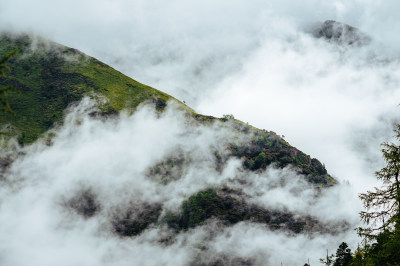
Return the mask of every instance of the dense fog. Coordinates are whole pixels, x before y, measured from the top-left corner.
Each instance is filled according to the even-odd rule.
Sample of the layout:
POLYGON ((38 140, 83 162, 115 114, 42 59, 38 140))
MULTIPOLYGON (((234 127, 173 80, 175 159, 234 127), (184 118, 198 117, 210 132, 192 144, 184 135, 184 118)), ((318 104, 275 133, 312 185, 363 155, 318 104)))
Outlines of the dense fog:
POLYGON ((107 119, 90 116, 96 110, 95 103, 86 98, 78 105, 71 107, 63 125, 53 130, 51 144, 44 140, 24 148, 19 148, 16 160, 4 174, 1 187, 0 232, 4 241, 0 245, 2 265, 132 265, 196 265, 220 262, 224 264, 250 263, 256 265, 284 263, 291 266, 300 262, 317 261, 327 248, 335 247, 340 241, 347 241, 353 245, 357 243, 353 229, 359 222, 357 211, 360 206, 354 190, 348 185, 344 184, 320 190, 290 167, 281 169, 271 166, 264 171, 254 172, 244 169, 240 160, 230 156, 219 170, 216 166, 215 150, 222 154, 230 152, 227 145, 233 141, 238 144, 248 142, 252 134, 238 134, 229 122, 216 122, 212 125, 205 126, 188 117, 171 103, 163 114, 159 115, 151 104, 144 105, 132 115, 124 113, 117 117, 107 119), (250 204, 256 204, 267 209, 290 212, 297 216, 311 216, 328 229, 310 229, 298 234, 285 230, 274 230, 261 223, 245 221, 230 226, 213 219, 207 220, 205 224, 185 231, 175 232, 163 220, 168 212, 178 212, 184 200, 197 192, 210 188, 218 188, 223 186, 236 191, 239 198, 250 204), (137 235, 129 237, 119 234, 118 229, 128 213, 132 213, 133 217, 154 206, 162 210, 156 222, 137 235), (167 181, 149 172, 166 157, 179 155, 185 160, 181 168, 172 168, 167 177, 174 177, 167 181))

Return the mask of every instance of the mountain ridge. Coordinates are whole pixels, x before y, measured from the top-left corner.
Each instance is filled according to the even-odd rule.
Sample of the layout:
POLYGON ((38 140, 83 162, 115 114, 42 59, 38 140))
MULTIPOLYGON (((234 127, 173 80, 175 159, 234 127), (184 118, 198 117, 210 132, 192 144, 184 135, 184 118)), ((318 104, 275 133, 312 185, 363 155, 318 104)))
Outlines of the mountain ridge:
POLYGON ((190 109, 171 96, 136 81, 128 77, 94 58, 90 57, 75 49, 63 46, 46 40, 33 37, 26 34, 15 36, 3 32, 0 36, 0 47, 2 55, 14 50, 18 50, 20 54, 9 60, 11 71, 5 78, 0 81, 0 85, 11 85, 22 93, 10 95, 9 102, 12 107, 19 116, 26 118, 23 122, 17 117, 11 117, 0 115, 0 123, 11 122, 19 131, 20 136, 19 140, 20 144, 31 143, 55 123, 62 121, 63 111, 69 104, 82 98, 84 94, 95 93, 105 95, 109 103, 102 108, 105 113, 114 113, 126 108, 134 109, 145 100, 151 99, 158 102, 158 106, 162 108, 164 103, 169 100, 179 102, 183 108, 190 109))
MULTIPOLYGON (((243 170, 261 174, 269 167, 283 168, 293 167, 306 181, 319 189, 335 185, 337 181, 330 176, 322 163, 292 146, 274 132, 255 128, 229 115, 219 118, 198 114, 181 102, 169 95, 133 80, 94 58, 87 56, 75 49, 52 43, 41 41, 36 43, 36 49, 30 49, 33 38, 27 35, 13 36, 2 33, 0 37, 0 56, 17 49, 21 53, 9 62, 11 70, 5 79, 0 80, 0 86, 12 85, 19 90, 21 94, 13 94, 8 97, 11 106, 17 115, 13 117, 8 114, 0 114, 0 124, 11 136, 16 137, 21 145, 28 145, 34 142, 45 133, 63 120, 66 108, 88 96, 98 102, 99 116, 106 118, 111 118, 123 110, 127 110, 132 114, 138 106, 147 102, 152 105, 157 113, 161 114, 171 100, 188 116, 203 125, 211 124, 217 121, 224 124, 237 134, 251 136, 248 142, 237 144, 232 140, 225 153, 214 152, 217 173, 231 157, 241 159, 243 170)), ((228 226, 244 221, 263 224, 274 230, 287 230, 295 234, 315 231, 336 234, 334 230, 310 216, 300 216, 289 211, 270 209, 246 202, 238 191, 222 187, 212 187, 197 192, 181 203, 179 211, 164 213, 160 204, 137 206, 133 205, 120 213, 114 215, 111 222, 114 232, 121 237, 133 237, 140 234, 149 227, 166 225, 178 233, 203 224, 211 219, 215 219, 228 226)), ((65 204, 83 217, 89 218, 95 215, 100 208, 97 202, 96 195, 89 190, 83 190, 65 204)), ((177 153, 163 159, 147 171, 148 176, 160 176, 160 181, 167 183, 174 179, 171 168, 179 169, 185 166, 185 157, 177 153)), ((1 169, 0 176, 12 163, 12 158, 0 158, 1 169)), ((344 230, 349 226, 345 223, 338 226, 344 230)))
POLYGON ((12 71, 5 78, 0 80, 0 86, 12 85, 22 93, 9 95, 9 102, 11 106, 18 115, 13 117, 8 114, 0 114, 0 125, 6 126, 6 131, 14 136, 18 136, 18 141, 21 145, 32 143, 55 124, 62 122, 64 111, 71 103, 78 101, 85 95, 89 95, 99 101, 101 115, 105 116, 115 114, 124 109, 128 109, 132 112, 142 103, 147 101, 152 103, 158 111, 162 111, 170 100, 175 102, 184 110, 197 120, 201 122, 211 122, 217 120, 225 122, 230 120, 234 121, 236 130, 245 132, 254 131, 256 136, 252 142, 242 147, 231 146, 232 154, 240 158, 245 157, 244 164, 248 169, 254 170, 261 169, 274 162, 279 161, 279 166, 284 166, 292 164, 302 169, 302 174, 327 177, 327 183, 322 178, 318 181, 328 184, 336 183, 327 173, 324 166, 316 159, 314 159, 293 147, 273 131, 260 130, 233 118, 233 116, 227 115, 220 119, 199 114, 172 96, 138 82, 132 79, 103 63, 73 48, 66 47, 56 43, 26 35, 15 36, 3 32, 0 36, 0 56, 17 49, 19 54, 8 63, 12 71), (97 98, 101 95, 108 99, 106 103, 97 98))

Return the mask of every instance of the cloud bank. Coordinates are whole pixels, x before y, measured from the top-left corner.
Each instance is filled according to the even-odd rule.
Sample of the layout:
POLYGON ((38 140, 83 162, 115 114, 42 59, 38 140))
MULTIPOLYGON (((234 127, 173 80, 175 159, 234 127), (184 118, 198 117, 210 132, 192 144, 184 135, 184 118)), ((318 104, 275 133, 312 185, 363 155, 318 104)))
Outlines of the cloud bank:
POLYGON ((133 115, 122 114, 116 118, 93 117, 94 104, 87 97, 80 104, 71 108, 62 126, 54 130, 55 135, 50 146, 47 141, 40 141, 23 149, 4 175, 2 180, 0 206, 0 233, 4 240, 0 245, 0 260, 3 265, 126 265, 130 264, 151 265, 198 265, 219 262, 234 265, 249 263, 255 265, 274 264, 279 261, 291 264, 300 261, 317 260, 326 248, 334 248, 344 239, 354 246, 356 241, 352 229, 359 222, 355 211, 360 208, 352 188, 347 185, 341 185, 321 192, 290 168, 278 169, 272 167, 263 172, 250 172, 244 169, 239 159, 231 158, 218 171, 215 150, 223 154, 228 152, 227 146, 234 138, 237 143, 249 141, 249 136, 239 136, 228 123, 217 122, 208 126, 201 125, 171 105, 161 116, 149 105, 144 105, 133 115), (275 210, 289 211, 296 216, 310 215, 330 226, 338 226, 335 233, 323 232, 319 233, 307 232, 296 234, 283 230, 273 230, 263 224, 244 221, 230 227, 214 219, 207 220, 204 225, 177 233, 161 221, 168 211, 176 212, 189 196, 207 188, 218 188, 222 186, 239 191, 244 201, 275 210), (136 236, 125 237, 117 233, 126 216, 137 217, 153 206, 161 209, 161 214, 153 224, 136 236), (149 170, 166 158, 181 153, 186 160, 181 170, 170 174, 174 179, 164 182, 155 175, 149 175, 149 170), (307 252, 297 252, 306 246, 307 252), (270 246, 266 243, 276 243, 270 246))

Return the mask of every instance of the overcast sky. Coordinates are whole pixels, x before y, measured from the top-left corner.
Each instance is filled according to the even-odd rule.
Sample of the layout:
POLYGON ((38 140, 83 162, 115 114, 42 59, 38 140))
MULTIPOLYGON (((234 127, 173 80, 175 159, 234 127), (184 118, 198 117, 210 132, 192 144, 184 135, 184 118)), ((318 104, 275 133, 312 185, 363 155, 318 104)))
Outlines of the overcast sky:
POLYGON ((192 1, 174 0, 170 1, 138 0, 82 0, 56 1, 0 0, 0 27, 7 30, 32 32, 58 42, 81 50, 99 59, 135 79, 164 91, 187 103, 197 111, 209 115, 233 114, 236 118, 285 136, 290 143, 325 163, 329 172, 341 180, 350 180, 361 192, 374 183, 373 172, 382 166, 379 151, 379 144, 393 135, 391 129, 393 121, 397 121, 400 77, 400 68, 398 63, 400 22, 397 18, 400 5, 397 1, 377 1, 363 0, 341 1, 290 0, 270 1, 253 0, 249 1, 192 1), (334 19, 357 27, 371 36, 374 41, 367 47, 339 47, 314 38, 308 33, 313 26, 328 19, 334 19))

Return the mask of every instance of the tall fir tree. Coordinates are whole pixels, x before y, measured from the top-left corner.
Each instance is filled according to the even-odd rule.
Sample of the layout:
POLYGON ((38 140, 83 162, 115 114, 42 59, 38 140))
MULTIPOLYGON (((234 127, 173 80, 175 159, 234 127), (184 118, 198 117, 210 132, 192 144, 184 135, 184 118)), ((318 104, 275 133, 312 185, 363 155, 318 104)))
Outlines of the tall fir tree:
POLYGON ((352 260, 352 257, 351 250, 345 242, 342 242, 338 248, 336 252, 336 259, 333 265, 334 266, 349 266, 352 260))
MULTIPOLYGON (((400 175, 400 146, 395 143, 382 143, 383 148, 382 151, 386 166, 376 173, 377 178, 383 182, 382 188, 375 188, 375 191, 370 191, 359 195, 367 210, 360 213, 361 218, 369 226, 364 228, 358 228, 359 235, 370 241, 371 245, 366 245, 363 249, 365 255, 363 261, 369 265, 400 265, 400 175)), ((396 125, 395 132, 397 141, 400 141, 400 125, 396 125)))
MULTIPOLYGON (((387 230, 391 232, 399 227, 400 209, 400 184, 399 180, 400 170, 400 146, 394 143, 382 143, 383 148, 382 151, 386 166, 376 173, 377 178, 383 182, 383 186, 380 188, 375 188, 375 191, 370 191, 360 194, 360 197, 363 202, 365 207, 367 210, 360 213, 362 220, 369 226, 364 228, 358 228, 359 235, 371 240, 376 239, 377 235, 387 230)), ((400 125, 396 125, 395 131, 397 140, 400 140, 400 125)))

